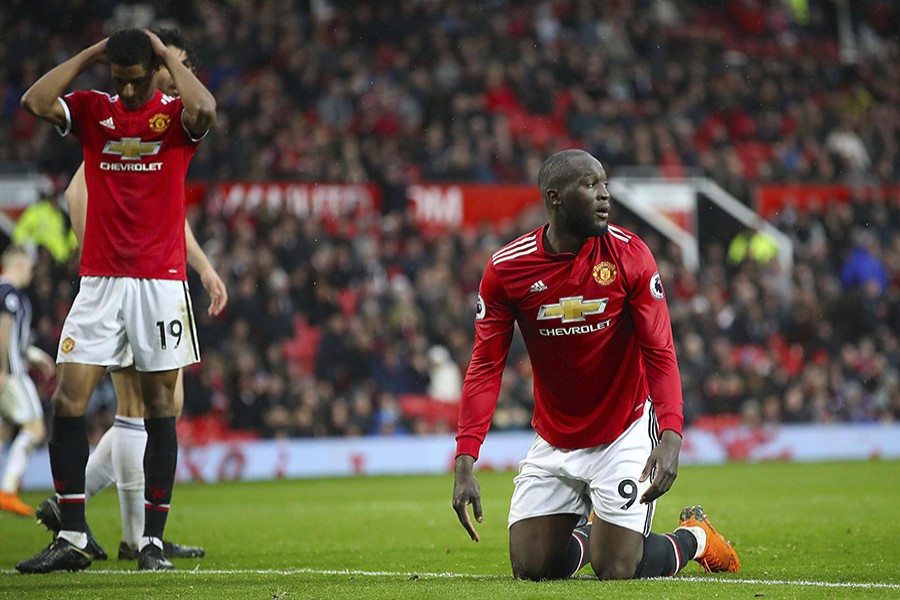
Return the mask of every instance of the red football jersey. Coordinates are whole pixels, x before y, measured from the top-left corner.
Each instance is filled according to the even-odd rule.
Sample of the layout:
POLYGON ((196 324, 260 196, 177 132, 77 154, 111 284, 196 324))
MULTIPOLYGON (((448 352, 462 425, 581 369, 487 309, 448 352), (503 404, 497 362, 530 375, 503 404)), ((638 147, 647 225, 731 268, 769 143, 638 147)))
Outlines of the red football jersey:
POLYGON ((534 409, 532 427, 552 446, 564 449, 587 448, 614 441, 642 414, 645 401, 650 396, 662 430, 669 429, 681 434, 683 422, 681 385, 669 315, 655 260, 646 245, 634 234, 611 224, 607 235, 589 239, 577 253, 550 254, 543 249, 545 226, 511 242, 493 255, 480 284, 474 349, 463 387, 457 438, 457 454, 477 456, 492 421, 515 324, 519 326, 531 360, 534 380, 534 409))
POLYGON ((186 250, 184 233, 185 211, 184 183, 189 163, 199 140, 194 140, 182 124, 183 101, 163 94, 157 90, 152 99, 136 110, 127 110, 117 97, 98 91, 75 91, 60 99, 67 113, 68 126, 59 132, 65 135, 71 130, 81 141, 84 155, 88 202, 80 271, 83 275, 185 280, 186 276, 186 250))

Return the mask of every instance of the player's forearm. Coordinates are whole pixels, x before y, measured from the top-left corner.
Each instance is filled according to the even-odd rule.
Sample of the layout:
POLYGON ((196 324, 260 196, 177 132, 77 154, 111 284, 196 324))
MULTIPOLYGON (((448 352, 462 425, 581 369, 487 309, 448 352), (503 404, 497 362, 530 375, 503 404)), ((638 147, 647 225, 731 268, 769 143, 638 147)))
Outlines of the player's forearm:
POLYGON ((650 394, 661 430, 671 430, 680 435, 683 428, 683 397, 681 380, 669 316, 663 305, 657 305, 655 300, 650 304, 637 305, 633 312, 650 394))
POLYGON ((498 322, 494 327, 487 327, 482 324, 476 328, 476 339, 471 359, 465 376, 461 397, 458 421, 457 456, 467 454, 478 459, 480 448, 489 430, 498 401, 503 374, 513 334, 513 322, 503 323, 498 322))
POLYGON ((660 430, 670 430, 681 435, 683 427, 683 398, 680 374, 673 349, 656 352, 650 352, 645 349, 643 353, 645 364, 650 395, 656 412, 660 430))
POLYGON ((87 191, 84 170, 84 163, 82 163, 72 178, 64 193, 64 196, 68 206, 69 216, 73 231, 80 247, 83 247, 84 232, 86 219, 87 195, 87 191))
POLYGON ((663 443, 675 445, 680 449, 683 440, 683 436, 679 433, 671 429, 667 429, 660 432, 660 441, 663 443))
POLYGON ((472 473, 476 459, 474 455, 461 453, 456 456, 455 465, 455 473, 458 475, 467 475, 472 473))
POLYGON ((201 275, 208 270, 213 270, 213 266, 203 250, 200 246, 194 235, 190 226, 189 222, 185 219, 185 235, 187 258, 188 265, 201 275))
POLYGON ((666 394, 656 394, 651 390, 651 397, 658 423, 660 431, 669 430, 679 435, 682 435, 684 422, 683 411, 683 402, 680 389, 676 393, 666 394))
POLYGON ((212 94, 194 74, 191 70, 184 66, 171 52, 167 52, 162 58, 171 74, 185 109, 185 120, 191 133, 202 135, 212 127, 216 120, 216 100, 212 94))
POLYGON ((183 66, 180 62, 176 62, 177 69, 170 67, 177 89, 188 114, 196 119, 198 123, 202 122, 209 128, 214 124, 216 116, 216 100, 212 94, 189 69, 183 66))
POLYGON ((473 394, 464 384, 458 420, 458 432, 456 438, 457 445, 456 456, 468 455, 473 457, 473 462, 479 455, 480 449, 489 430, 496 407, 499 391, 499 381, 495 389, 491 389, 482 393, 473 394))
POLYGON ((35 82, 23 95, 20 102, 23 109, 37 117, 46 120, 55 125, 63 125, 65 121, 65 115, 57 101, 59 97, 63 95, 77 76, 84 70, 97 62, 105 53, 105 39, 101 48, 100 43, 83 50, 73 57, 50 70, 35 82))

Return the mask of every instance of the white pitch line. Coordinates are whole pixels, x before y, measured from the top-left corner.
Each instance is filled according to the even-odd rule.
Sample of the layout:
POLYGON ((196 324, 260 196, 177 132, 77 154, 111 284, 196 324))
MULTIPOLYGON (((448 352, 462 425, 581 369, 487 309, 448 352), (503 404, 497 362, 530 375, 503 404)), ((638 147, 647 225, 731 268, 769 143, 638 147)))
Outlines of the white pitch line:
POLYGON ((722 579, 710 577, 699 577, 690 576, 686 577, 660 578, 654 578, 655 580, 666 581, 674 581, 720 583, 727 583, 757 585, 789 585, 811 587, 836 588, 888 589, 900 589, 900 584, 885 583, 873 582, 869 583, 853 582, 828 582, 801 580, 774 580, 752 579, 722 579))
MULTIPOLYGON (((149 574, 174 576, 179 574, 200 575, 298 575, 306 574, 321 575, 342 575, 384 577, 454 578, 489 579, 509 579, 511 575, 469 574, 453 573, 374 571, 354 570, 337 570, 305 568, 280 570, 276 569, 195 569, 177 569, 170 571, 145 571, 137 570, 89 569, 69 573, 77 575, 145 575, 149 574)), ((0 574, 18 574, 18 571, 11 569, 0 569, 0 574)))
MULTIPOLYGON (((167 576, 188 575, 279 575, 283 576, 300 575, 345 575, 379 577, 455 578, 460 579, 489 580, 511 579, 511 575, 472 574, 454 573, 373 571, 345 569, 339 570, 303 568, 282 570, 272 569, 200 569, 198 564, 198 568, 162 572, 167 576)), ((713 577, 678 576, 653 578, 647 581, 761 585, 771 586, 778 585, 829 588, 873 589, 883 589, 900 590, 900 584, 873 582, 833 582, 802 580, 728 579, 713 577)), ((151 571, 99 569, 89 569, 76 573, 87 575, 160 575, 161 572, 151 571)), ((18 574, 16 570, 2 569, 0 574, 18 574)), ((575 578, 585 580, 592 580, 596 578, 581 575, 575 578)))

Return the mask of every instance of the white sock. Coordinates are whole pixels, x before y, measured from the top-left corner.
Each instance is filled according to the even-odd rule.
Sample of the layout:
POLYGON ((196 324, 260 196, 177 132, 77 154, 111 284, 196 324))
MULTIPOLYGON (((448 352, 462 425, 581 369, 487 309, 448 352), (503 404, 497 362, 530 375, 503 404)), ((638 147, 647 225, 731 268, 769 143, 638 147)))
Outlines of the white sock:
POLYGON ((149 544, 156 545, 158 548, 163 549, 163 543, 161 539, 154 537, 150 537, 144 536, 140 538, 139 549, 140 551, 149 544))
POLYGON ((83 551, 87 545, 87 534, 84 532, 65 530, 61 530, 58 535, 58 537, 64 539, 83 551))
POLYGON ((144 528, 144 481, 143 460, 147 437, 142 418, 117 417, 115 427, 117 431, 112 448, 112 459, 118 489, 122 526, 122 540, 132 548, 137 547, 144 528))
POLYGON ((89 456, 85 472, 85 501, 98 494, 115 482, 115 474, 112 463, 112 447, 116 432, 116 427, 112 426, 104 433, 93 452, 89 456))
POLYGON ((37 446, 37 441, 33 435, 25 429, 21 429, 11 445, 8 453, 6 465, 0 485, 0 491, 6 492, 12 494, 17 494, 22 477, 27 467, 30 457, 37 446))
POLYGON ((705 550, 707 539, 707 533, 702 527, 696 526, 688 526, 684 527, 679 527, 676 529, 683 529, 692 533, 695 537, 697 541, 697 550, 693 558, 693 560, 701 556, 705 550))

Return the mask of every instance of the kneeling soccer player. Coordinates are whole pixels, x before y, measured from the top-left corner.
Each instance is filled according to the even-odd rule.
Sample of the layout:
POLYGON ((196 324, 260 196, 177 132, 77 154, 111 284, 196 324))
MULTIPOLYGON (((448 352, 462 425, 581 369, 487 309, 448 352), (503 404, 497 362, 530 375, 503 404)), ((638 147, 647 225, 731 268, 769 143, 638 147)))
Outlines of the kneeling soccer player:
POLYGON ((650 533, 656 499, 669 490, 677 474, 683 418, 681 385, 664 291, 653 254, 638 236, 608 222, 611 203, 606 172, 598 160, 582 150, 566 150, 550 156, 539 170, 538 183, 549 217, 549 223, 510 242, 492 256, 481 281, 475 319, 476 339, 462 394, 458 428, 453 507, 472 540, 480 539, 467 512, 471 503, 476 521, 482 521, 480 490, 472 469, 492 420, 514 328, 518 324, 530 357, 534 378, 534 443, 519 468, 509 514, 509 547, 513 576, 531 581, 570 577, 589 562, 600 580, 672 576, 694 558, 708 571, 739 571, 739 559, 733 547, 715 530, 701 507, 695 505, 682 510, 679 528, 667 535, 650 533))

